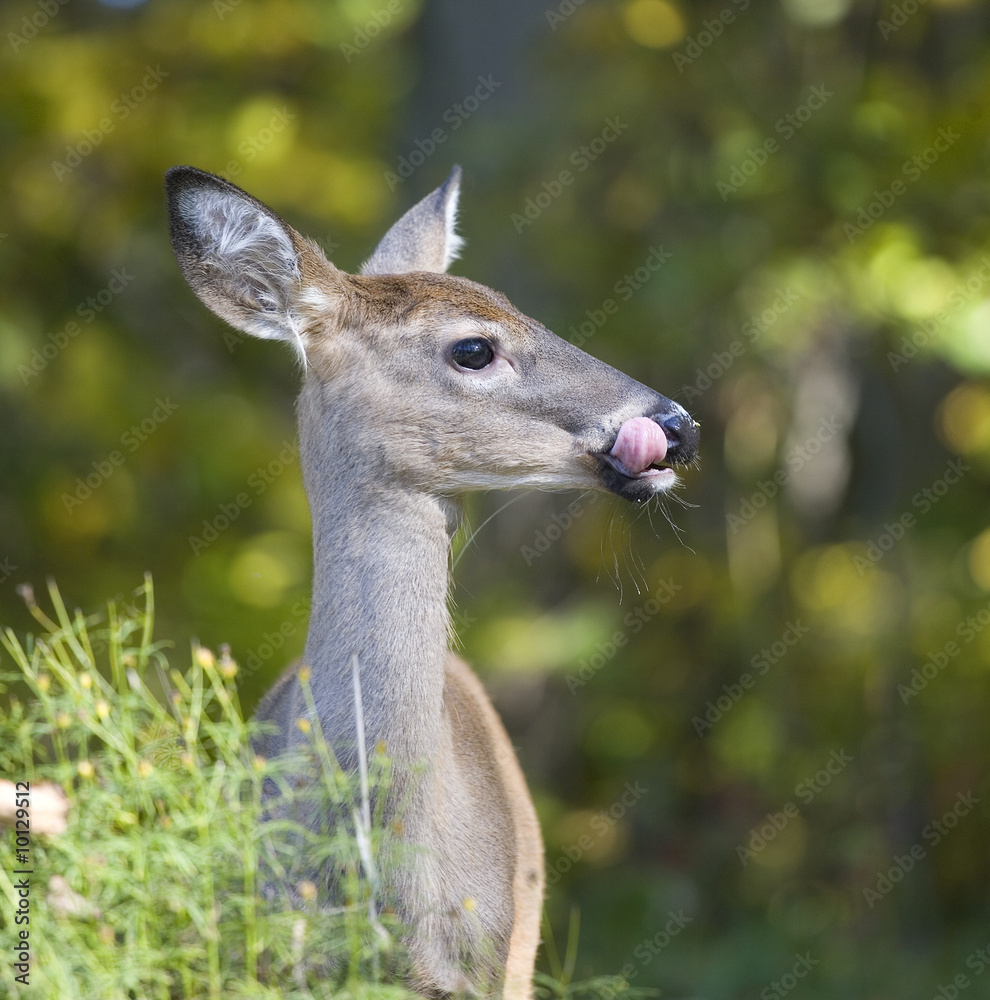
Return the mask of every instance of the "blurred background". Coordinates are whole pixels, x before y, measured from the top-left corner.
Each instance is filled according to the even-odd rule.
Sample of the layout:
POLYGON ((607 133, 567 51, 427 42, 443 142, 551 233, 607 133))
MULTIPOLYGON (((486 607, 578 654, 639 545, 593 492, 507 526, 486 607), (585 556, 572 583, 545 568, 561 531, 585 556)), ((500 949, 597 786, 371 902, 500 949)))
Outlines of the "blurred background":
POLYGON ((461 164, 465 174, 460 226, 469 243, 453 270, 496 288, 551 329, 685 405, 702 423, 702 461, 662 510, 638 511, 609 498, 570 495, 478 496, 467 505, 474 540, 457 548, 456 619, 464 651, 494 693, 530 779, 547 839, 548 917, 562 949, 573 907, 580 911, 579 975, 617 973, 670 997, 916 998, 990 995, 988 705, 990 690, 990 9, 978 0, 711 0, 570 0, 482 5, 443 0, 6 0, 0 21, 0 621, 24 632, 32 627, 15 585, 55 577, 69 602, 92 612, 155 575, 159 639, 232 644, 249 706, 303 645, 310 573, 309 519, 295 448, 294 401, 300 376, 287 349, 237 336, 209 314, 184 285, 169 249, 161 174, 179 162, 221 173, 271 205, 345 269, 356 269, 392 221, 461 164))

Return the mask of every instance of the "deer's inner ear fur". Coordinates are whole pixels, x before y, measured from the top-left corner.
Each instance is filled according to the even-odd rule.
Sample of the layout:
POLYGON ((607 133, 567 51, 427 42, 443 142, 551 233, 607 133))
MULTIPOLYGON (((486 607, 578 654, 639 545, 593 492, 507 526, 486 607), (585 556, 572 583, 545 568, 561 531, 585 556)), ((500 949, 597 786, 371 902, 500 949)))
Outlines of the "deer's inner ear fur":
POLYGON ((172 245, 184 277, 203 302, 220 317, 244 332, 260 338, 286 340, 304 352, 302 325, 296 308, 303 281, 297 244, 302 239, 270 209, 235 186, 215 176, 189 167, 178 167, 168 171, 166 184, 168 196, 172 245))

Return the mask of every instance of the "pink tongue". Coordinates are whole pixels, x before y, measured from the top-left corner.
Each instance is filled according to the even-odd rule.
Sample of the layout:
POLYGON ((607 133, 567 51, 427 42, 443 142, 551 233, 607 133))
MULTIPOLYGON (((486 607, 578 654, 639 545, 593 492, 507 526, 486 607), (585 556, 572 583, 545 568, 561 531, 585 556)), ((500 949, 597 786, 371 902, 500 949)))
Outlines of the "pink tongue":
POLYGON ((644 417, 637 417, 628 420, 621 426, 610 455, 620 463, 626 471, 634 475, 641 473, 653 464, 662 462, 667 452, 667 440, 660 426, 651 419, 644 417))

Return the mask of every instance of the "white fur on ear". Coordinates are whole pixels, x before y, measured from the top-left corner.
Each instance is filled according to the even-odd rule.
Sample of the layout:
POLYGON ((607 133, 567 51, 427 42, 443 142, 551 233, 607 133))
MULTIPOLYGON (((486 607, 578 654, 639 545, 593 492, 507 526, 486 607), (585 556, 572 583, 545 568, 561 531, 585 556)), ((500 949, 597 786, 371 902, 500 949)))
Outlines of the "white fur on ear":
MULTIPOLYGON (((460 168, 455 166, 450 177, 454 178, 454 170, 457 174, 456 181, 446 199, 444 207, 445 221, 445 249, 442 271, 446 272, 451 264, 459 257, 466 240, 456 233, 460 191, 460 168)), ((447 184, 451 183, 449 178, 447 184)))
POLYGON ((416 271, 443 273, 457 257, 465 242, 456 232, 457 213, 461 175, 460 166, 454 166, 446 182, 404 214, 387 232, 372 255, 360 270, 362 274, 370 275, 406 273, 416 271))
POLYGON ((274 212, 232 184, 193 168, 177 167, 167 174, 172 243, 178 262, 190 286, 211 310, 241 331, 260 338, 285 340, 293 344, 305 362, 305 346, 295 306, 301 289, 300 264, 289 228, 274 212))

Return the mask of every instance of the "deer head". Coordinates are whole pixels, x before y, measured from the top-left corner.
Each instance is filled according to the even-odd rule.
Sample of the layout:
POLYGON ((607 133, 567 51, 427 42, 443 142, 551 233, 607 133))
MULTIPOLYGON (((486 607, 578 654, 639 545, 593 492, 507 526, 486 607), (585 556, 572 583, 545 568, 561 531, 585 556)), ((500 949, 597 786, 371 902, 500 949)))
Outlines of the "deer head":
POLYGON ((357 276, 340 271, 319 249, 254 198, 224 180, 190 167, 175 167, 167 177, 173 246, 186 279, 207 307, 239 329, 256 337, 288 341, 295 348, 307 374, 300 408, 304 450, 316 462, 344 461, 364 472, 369 490, 396 483, 451 498, 471 490, 514 487, 604 489, 639 503, 670 489, 677 479, 672 467, 695 459, 698 427, 680 406, 580 350, 514 308, 504 296, 470 280, 445 273, 462 243, 454 232, 461 170, 455 167, 446 183, 411 209, 392 227, 357 276))

